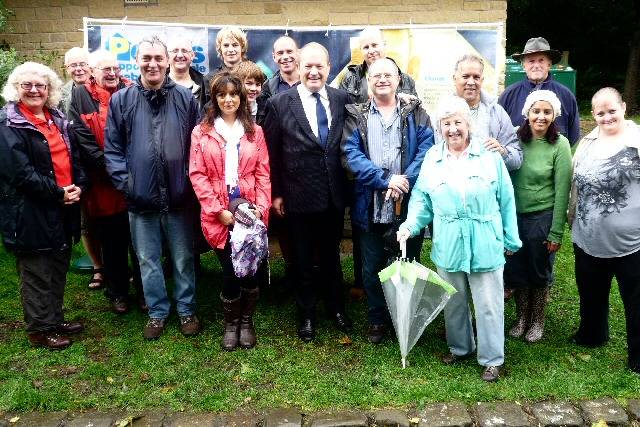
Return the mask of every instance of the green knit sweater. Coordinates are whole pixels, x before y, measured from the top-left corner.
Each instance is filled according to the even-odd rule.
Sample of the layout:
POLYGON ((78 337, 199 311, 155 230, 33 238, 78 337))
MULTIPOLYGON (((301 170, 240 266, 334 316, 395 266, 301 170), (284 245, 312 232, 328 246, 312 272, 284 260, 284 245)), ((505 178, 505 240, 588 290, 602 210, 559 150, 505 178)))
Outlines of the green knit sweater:
POLYGON ((562 237, 567 217, 567 210, 571 180, 572 163, 570 146, 568 140, 561 134, 555 144, 549 144, 545 138, 533 139, 528 143, 520 142, 523 152, 523 161, 522 166, 511 174, 515 193, 516 211, 521 214, 553 209, 553 218, 548 240, 557 243, 562 242, 562 237))

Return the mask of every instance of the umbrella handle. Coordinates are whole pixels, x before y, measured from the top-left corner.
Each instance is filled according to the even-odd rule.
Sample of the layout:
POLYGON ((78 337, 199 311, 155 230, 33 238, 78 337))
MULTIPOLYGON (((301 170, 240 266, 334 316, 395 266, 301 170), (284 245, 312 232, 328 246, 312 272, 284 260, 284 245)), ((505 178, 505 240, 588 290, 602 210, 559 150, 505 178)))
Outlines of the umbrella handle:
POLYGON ((401 257, 404 259, 406 259, 407 255, 406 254, 407 251, 406 246, 407 245, 406 240, 402 240, 400 241, 401 257))

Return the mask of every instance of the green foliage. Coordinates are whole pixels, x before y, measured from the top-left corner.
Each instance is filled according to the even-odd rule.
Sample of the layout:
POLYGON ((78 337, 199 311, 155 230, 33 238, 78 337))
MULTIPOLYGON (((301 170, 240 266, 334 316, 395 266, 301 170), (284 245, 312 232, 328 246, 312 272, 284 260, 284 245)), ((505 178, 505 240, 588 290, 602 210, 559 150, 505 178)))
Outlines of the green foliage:
MULTIPOLYGON (((480 380, 481 369, 473 359, 456 366, 444 366, 439 359, 447 352, 442 316, 429 326, 408 357, 408 367, 402 370, 397 343, 389 337, 379 346, 370 345, 363 334, 366 328, 366 302, 352 303, 347 307, 357 326, 348 346, 319 309, 319 334, 312 344, 302 344, 295 333, 295 303, 289 291, 273 286, 263 289, 256 318, 258 346, 250 351, 223 352, 220 348, 222 329, 222 312, 219 300, 221 273, 215 257, 210 253, 203 256, 203 276, 197 284, 198 311, 205 328, 199 336, 189 339, 180 336, 175 315, 171 317, 168 329, 157 342, 145 342, 141 336, 146 316, 136 311, 121 317, 111 314, 103 293, 87 291, 87 277, 70 272, 65 295, 65 313, 67 320, 85 320, 88 329, 67 350, 55 352, 30 347, 24 333, 18 283, 13 257, 0 249, 0 411, 75 410, 84 408, 137 410, 158 407, 180 410, 212 411, 259 410, 275 407, 299 407, 305 410, 344 408, 419 408, 430 402, 459 400, 466 402, 502 400, 582 399, 609 396, 616 398, 636 398, 640 385, 640 377, 627 370, 624 313, 617 290, 612 292, 610 317, 611 339, 606 346, 594 349, 582 348, 568 343, 568 338, 577 326, 579 305, 573 273, 573 258, 570 240, 566 237, 556 263, 556 283, 552 289, 545 338, 535 345, 509 338, 506 342, 506 376, 496 384, 487 384, 480 380)), ((505 327, 509 328, 515 317, 513 301, 506 306, 505 327)), ((351 258, 347 257, 343 264, 347 283, 353 280, 351 258)), ((283 262, 278 259, 272 262, 272 279, 282 275, 283 262)), ((426 242, 422 262, 427 262, 429 246, 426 242)), ((77 247, 73 257, 81 255, 77 247)))
POLYGON ((0 0, 0 31, 3 31, 7 24, 7 19, 14 14, 10 9, 5 8, 5 4, 4 0, 0 0))
MULTIPOLYGON (((15 67, 23 62, 22 57, 15 51, 16 50, 12 48, 8 50, 0 50, 0 90, 4 87, 9 75, 15 67)), ((4 104, 4 99, 0 98, 0 106, 4 104)))

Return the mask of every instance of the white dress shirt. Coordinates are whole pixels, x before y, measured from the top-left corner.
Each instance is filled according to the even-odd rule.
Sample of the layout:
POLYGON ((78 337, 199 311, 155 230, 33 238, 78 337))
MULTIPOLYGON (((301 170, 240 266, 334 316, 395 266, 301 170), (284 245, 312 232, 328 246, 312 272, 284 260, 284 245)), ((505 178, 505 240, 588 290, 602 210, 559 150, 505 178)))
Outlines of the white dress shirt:
MULTIPOLYGON (((316 99, 313 95, 303 84, 300 84, 296 87, 300 96, 305 113, 313 133, 317 137, 319 137, 316 110, 316 99)), ((331 119, 332 121, 330 106, 326 86, 323 86, 319 92, 321 102, 325 108, 328 121, 328 127, 331 128, 331 119)))

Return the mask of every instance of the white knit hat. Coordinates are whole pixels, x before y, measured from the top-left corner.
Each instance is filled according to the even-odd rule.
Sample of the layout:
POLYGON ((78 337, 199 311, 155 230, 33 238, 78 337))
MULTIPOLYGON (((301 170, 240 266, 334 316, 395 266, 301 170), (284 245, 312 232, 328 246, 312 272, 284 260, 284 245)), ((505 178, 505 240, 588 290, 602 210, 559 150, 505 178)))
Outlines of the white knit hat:
POLYGON ((559 99, 553 91, 547 90, 535 90, 528 95, 525 101, 522 111, 523 116, 526 118, 530 109, 535 102, 540 101, 545 101, 549 103, 552 107, 554 114, 554 120, 561 115, 561 103, 559 99))

